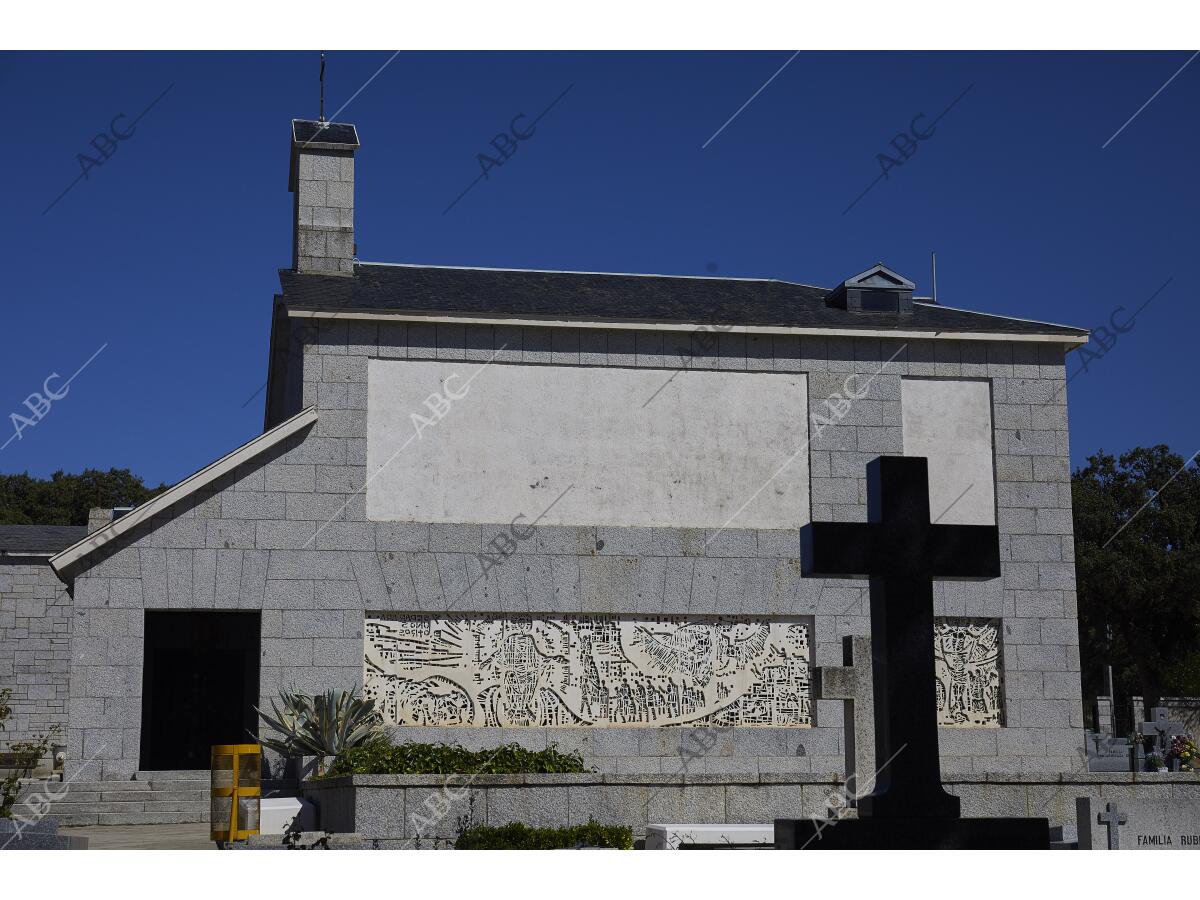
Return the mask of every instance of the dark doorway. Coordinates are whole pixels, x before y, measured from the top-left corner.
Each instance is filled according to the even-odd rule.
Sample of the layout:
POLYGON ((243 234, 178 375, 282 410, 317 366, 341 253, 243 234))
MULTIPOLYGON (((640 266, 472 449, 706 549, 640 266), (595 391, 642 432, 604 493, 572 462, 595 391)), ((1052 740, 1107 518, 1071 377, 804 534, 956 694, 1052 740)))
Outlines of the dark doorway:
POLYGON ((215 744, 251 742, 248 732, 257 731, 254 707, 258 702, 260 613, 251 612, 147 611, 145 620, 143 689, 140 764, 142 770, 190 770, 210 768, 210 747, 215 744))

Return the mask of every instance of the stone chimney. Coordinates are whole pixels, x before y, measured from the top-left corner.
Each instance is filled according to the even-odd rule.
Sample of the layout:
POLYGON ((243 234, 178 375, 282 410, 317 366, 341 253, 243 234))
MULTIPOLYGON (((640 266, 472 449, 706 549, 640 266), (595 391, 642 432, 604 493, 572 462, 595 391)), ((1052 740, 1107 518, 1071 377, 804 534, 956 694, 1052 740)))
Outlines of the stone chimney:
POLYGON ((289 187, 294 196, 293 268, 298 272, 343 275, 353 275, 353 260, 356 254, 353 217, 354 197, 354 153, 360 145, 355 125, 293 119, 289 187))
POLYGON ((113 519, 113 508, 90 508, 87 527, 90 534, 109 524, 113 519))

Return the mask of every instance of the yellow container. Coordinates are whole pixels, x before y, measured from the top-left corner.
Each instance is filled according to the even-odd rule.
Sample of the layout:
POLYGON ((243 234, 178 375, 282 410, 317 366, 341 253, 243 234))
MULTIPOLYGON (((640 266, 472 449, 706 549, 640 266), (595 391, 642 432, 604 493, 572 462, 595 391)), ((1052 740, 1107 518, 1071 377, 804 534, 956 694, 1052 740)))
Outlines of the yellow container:
POLYGON ((257 744, 233 744, 229 745, 213 745, 211 755, 211 789, 210 830, 211 840, 220 843, 245 839, 250 835, 259 833, 261 787, 261 746, 257 744))

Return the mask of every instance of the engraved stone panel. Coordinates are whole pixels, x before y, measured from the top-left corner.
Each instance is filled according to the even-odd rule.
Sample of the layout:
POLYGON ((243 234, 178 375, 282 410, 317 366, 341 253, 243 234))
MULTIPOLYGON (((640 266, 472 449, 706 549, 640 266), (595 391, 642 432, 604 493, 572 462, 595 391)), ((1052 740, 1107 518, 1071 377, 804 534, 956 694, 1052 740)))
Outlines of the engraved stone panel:
POLYGON ((977 727, 1001 727, 1002 675, 999 619, 968 619, 940 618, 935 620, 934 634, 938 723, 942 726, 977 727))
POLYGON ((387 722, 395 725, 588 727, 678 725, 758 726, 811 726, 809 625, 801 621, 722 617, 435 617, 414 615, 369 617, 365 623, 364 693, 375 701, 387 722))

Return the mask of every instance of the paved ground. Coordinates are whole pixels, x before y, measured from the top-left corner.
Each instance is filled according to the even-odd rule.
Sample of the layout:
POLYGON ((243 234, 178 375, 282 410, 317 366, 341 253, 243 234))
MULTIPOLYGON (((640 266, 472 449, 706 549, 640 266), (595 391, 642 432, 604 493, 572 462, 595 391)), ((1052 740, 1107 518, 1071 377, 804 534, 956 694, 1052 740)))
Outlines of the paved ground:
POLYGON ((89 841, 89 849, 145 849, 206 850, 216 849, 215 844, 209 839, 209 823, 188 824, 130 825, 60 827, 59 831, 63 834, 86 836, 89 841))

